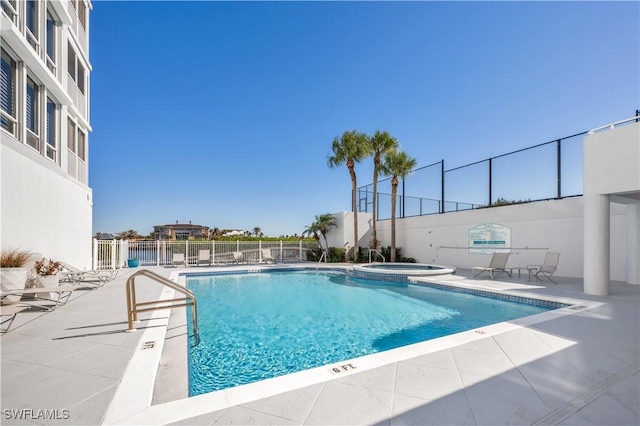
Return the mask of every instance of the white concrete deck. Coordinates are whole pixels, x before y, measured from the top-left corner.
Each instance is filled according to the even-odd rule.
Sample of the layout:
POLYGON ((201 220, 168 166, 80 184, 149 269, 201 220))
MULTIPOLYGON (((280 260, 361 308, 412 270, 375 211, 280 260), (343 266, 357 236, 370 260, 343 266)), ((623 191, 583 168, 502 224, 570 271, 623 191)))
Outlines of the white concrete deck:
MULTIPOLYGON (((345 376, 291 386, 291 390, 264 398, 245 395, 221 408, 206 403, 211 397, 205 396, 158 404, 124 419, 120 423, 159 424, 456 424, 543 424, 640 425, 640 286, 613 283, 611 297, 595 297, 583 295, 581 280, 558 278, 559 285, 530 285, 525 278, 469 279, 467 270, 450 280, 466 285, 539 295, 543 297, 580 299, 592 307, 569 314, 549 316, 531 324, 515 322, 468 332, 466 336, 455 336, 435 350, 433 345, 418 344, 411 354, 395 359, 388 354, 389 362, 345 376)), ((134 270, 124 269, 116 280, 95 291, 78 291, 66 305, 48 313, 23 312, 19 314, 10 331, 0 338, 2 424, 102 424, 128 364, 140 345, 143 332, 126 333, 125 280, 134 270)), ((141 278, 139 286, 140 300, 160 297, 163 289, 141 278)), ((168 327, 143 320, 137 327, 162 332, 168 327)), ((149 268, 167 277, 175 269, 149 268)))

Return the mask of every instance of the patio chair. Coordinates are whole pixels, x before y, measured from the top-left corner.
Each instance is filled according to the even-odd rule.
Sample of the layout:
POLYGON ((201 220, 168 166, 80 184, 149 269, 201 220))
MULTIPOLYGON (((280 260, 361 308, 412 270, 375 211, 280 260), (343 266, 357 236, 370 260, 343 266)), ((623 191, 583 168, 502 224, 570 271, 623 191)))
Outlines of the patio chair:
POLYGON ((82 270, 68 263, 63 263, 63 269, 60 274, 60 282, 69 282, 78 285, 87 285, 93 288, 97 288, 102 286, 107 282, 115 279, 120 269, 121 268, 116 268, 109 270, 82 270))
POLYGON ((243 263, 244 261, 244 254, 241 252, 232 252, 233 256, 233 262, 236 263, 243 263))
POLYGON ((179 264, 183 264, 181 265, 186 266, 185 257, 184 253, 173 253, 172 256, 172 266, 176 266, 179 264))
POLYGON ((537 279, 539 281, 544 281, 545 279, 555 284, 559 284, 550 277, 555 273, 559 262, 560 252, 547 252, 542 265, 526 265, 529 272, 529 282, 532 277, 537 279))
POLYGON ((210 266, 211 265, 211 261, 210 250, 208 249, 201 249, 200 251, 199 249, 198 265, 201 263, 205 263, 209 265, 210 266))
POLYGON ((74 285, 69 284, 64 286, 41 288, 31 288, 8 290, 2 290, 0 293, 0 300, 1 300, 10 295, 18 295, 22 297, 29 295, 36 296, 36 298, 32 300, 20 299, 21 304, 33 305, 42 307, 49 311, 51 311, 60 306, 64 305, 68 300, 73 291, 74 291, 78 288, 74 285), (48 304, 42 305, 42 302, 53 302, 53 305, 48 304))
POLYGON ((18 313, 23 312, 31 307, 24 305, 13 304, 8 305, 4 305, 0 306, 0 317, 8 317, 8 318, 0 320, 0 325, 8 322, 7 326, 1 329, 0 328, 0 333, 4 334, 8 331, 10 327, 18 313))
POLYGON ((261 249, 262 257, 262 262, 266 262, 264 263, 270 262, 275 264, 275 260, 272 255, 271 250, 272 249, 264 248, 266 249, 261 249))
POLYGON ((508 252, 494 252, 488 267, 473 267, 472 271, 474 275, 474 278, 487 271, 490 275, 491 279, 493 279, 495 275, 498 275, 502 273, 506 273, 507 275, 511 276, 511 271, 506 268, 506 264, 508 260, 510 253, 508 252))

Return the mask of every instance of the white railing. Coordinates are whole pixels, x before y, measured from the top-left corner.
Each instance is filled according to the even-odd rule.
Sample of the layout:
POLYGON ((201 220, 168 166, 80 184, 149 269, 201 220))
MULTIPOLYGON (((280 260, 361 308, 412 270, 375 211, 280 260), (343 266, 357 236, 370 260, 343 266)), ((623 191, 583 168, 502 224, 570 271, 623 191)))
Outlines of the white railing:
POLYGON ((317 247, 317 242, 295 241, 190 241, 185 240, 177 241, 157 241, 101 240, 93 239, 93 269, 111 269, 117 267, 127 266, 129 259, 139 259, 139 266, 172 266, 173 254, 184 254, 185 264, 189 267, 232 263, 234 259, 233 252, 242 252, 244 261, 250 263, 262 263, 262 249, 270 249, 273 256, 277 262, 306 261, 306 251, 317 247), (201 251, 209 250, 209 260, 200 259, 201 251))
MULTIPOLYGON (((368 255, 369 259, 369 263, 372 263, 372 253, 373 253, 382 258, 384 264, 386 261, 385 257, 377 250, 375 249, 370 249, 368 255)), ((375 260, 375 256, 373 259, 375 260)))
POLYGON ((598 133, 604 131, 611 130, 619 126, 631 124, 631 122, 636 122, 640 121, 640 117, 638 116, 634 116, 636 117, 633 117, 622 120, 593 129, 588 132, 588 134, 593 134, 598 133))

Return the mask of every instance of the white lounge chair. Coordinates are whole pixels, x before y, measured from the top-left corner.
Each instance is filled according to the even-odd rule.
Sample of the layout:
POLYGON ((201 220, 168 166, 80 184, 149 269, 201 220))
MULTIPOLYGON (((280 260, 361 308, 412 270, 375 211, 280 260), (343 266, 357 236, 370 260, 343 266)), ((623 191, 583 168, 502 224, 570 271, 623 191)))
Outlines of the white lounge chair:
POLYGON ((172 266, 176 266, 179 264, 186 266, 184 253, 173 253, 172 256, 172 266))
POLYGON ((540 281, 544 281, 545 279, 555 284, 559 284, 550 278, 555 272, 557 268, 559 262, 560 252, 547 252, 542 265, 526 265, 529 272, 529 281, 533 277, 540 281))
POLYGON ((474 277, 477 277, 484 272, 488 272, 492 280, 496 274, 497 275, 505 273, 511 277, 511 271, 506 268, 506 264, 508 260, 510 253, 508 252, 494 252, 488 267, 473 267, 472 270, 474 277))
POLYGON ((95 288, 103 286, 107 282, 115 279, 120 269, 121 268, 115 268, 111 270, 82 270, 68 263, 64 263, 60 278, 60 282, 71 282, 77 285, 82 285, 86 284, 95 288))
POLYGON ((211 259, 210 250, 208 249, 201 249, 200 251, 199 249, 198 265, 202 263, 207 263, 205 264, 211 265, 211 259))
POLYGON ((27 295, 31 295, 36 296, 36 299, 30 300, 21 299, 20 302, 29 305, 41 306, 50 311, 65 304, 68 300, 72 292, 78 288, 74 285, 69 284, 64 286, 41 288, 15 289, 13 290, 4 290, 0 292, 0 300, 1 300, 10 295, 18 295, 22 296, 27 295), (42 306, 42 302, 53 302, 54 305, 46 304, 46 306, 42 306))
POLYGON ((31 307, 26 305, 13 304, 8 305, 4 305, 0 306, 0 317, 7 317, 7 318, 0 320, 0 324, 8 323, 6 327, 0 329, 0 333, 4 334, 8 331, 10 327, 18 313, 23 312, 31 307))
POLYGON ((233 256, 233 262, 236 263, 243 263, 244 261, 244 254, 241 252, 232 252, 233 256))
POLYGON ((272 255, 271 250, 272 249, 265 248, 263 249, 261 249, 262 258, 262 262, 268 262, 275 263, 275 260, 272 255))

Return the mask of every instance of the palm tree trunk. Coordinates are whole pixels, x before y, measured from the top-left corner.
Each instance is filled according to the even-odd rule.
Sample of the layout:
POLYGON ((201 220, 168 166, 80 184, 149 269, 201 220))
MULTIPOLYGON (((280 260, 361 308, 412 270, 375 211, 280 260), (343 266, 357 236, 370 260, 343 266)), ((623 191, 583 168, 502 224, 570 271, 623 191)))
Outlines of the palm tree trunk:
POLYGON ((376 224, 377 214, 376 216, 377 210, 377 192, 378 170, 378 165, 374 163, 373 186, 373 202, 372 206, 373 214, 372 233, 373 249, 377 249, 378 244, 377 237, 377 229, 376 224))
POLYGON ((358 261, 357 260, 358 248, 358 230, 357 207, 357 184, 355 170, 353 163, 349 167, 350 174, 352 182, 352 209, 354 216, 354 244, 353 248, 354 252, 354 262, 358 261))
POLYGON ((396 177, 392 181, 392 192, 391 196, 392 200, 391 209, 391 248, 390 261, 395 263, 396 259, 396 198, 398 182, 396 177))
POLYGON ((323 237, 325 241, 325 247, 328 253, 329 248, 328 243, 328 241, 326 235, 326 233, 322 232, 323 237))

